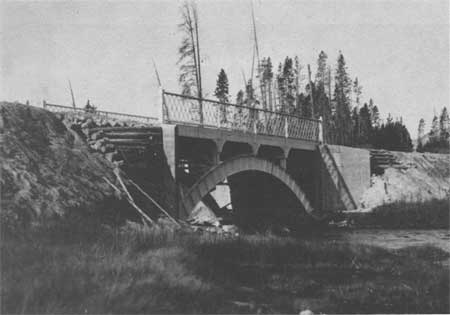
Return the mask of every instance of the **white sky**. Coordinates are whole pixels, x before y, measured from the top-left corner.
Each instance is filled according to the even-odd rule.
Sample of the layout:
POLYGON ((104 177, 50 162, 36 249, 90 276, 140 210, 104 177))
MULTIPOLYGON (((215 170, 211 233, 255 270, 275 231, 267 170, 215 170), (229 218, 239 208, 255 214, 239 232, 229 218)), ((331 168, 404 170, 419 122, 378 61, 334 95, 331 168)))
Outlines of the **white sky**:
MULTIPOLYGON (((158 90, 152 62, 154 58, 166 90, 179 92, 178 84, 177 51, 180 41, 177 25, 180 21, 180 1, 101 1, 17 2, 1 1, 0 6, 1 14, 1 51, 0 100, 24 102, 28 99, 34 105, 40 105, 44 99, 52 103, 71 104, 67 80, 71 80, 78 106, 83 106, 88 98, 101 109, 155 116, 158 102, 158 90)), ((277 65, 286 56, 298 55, 302 64, 311 63, 315 73, 317 55, 322 50, 328 53, 330 63, 335 67, 338 50, 343 50, 351 77, 358 76, 363 88, 363 101, 372 97, 385 117, 389 111, 394 117, 402 115, 412 137, 416 137, 418 120, 423 116, 429 128, 434 109, 438 112, 442 106, 449 106, 449 62, 449 1, 378 0, 276 1, 255 0, 254 4, 261 57, 270 56, 277 65)), ((229 77, 232 100, 243 83, 241 68, 249 76, 252 54, 251 1, 207 1, 197 1, 199 13, 203 84, 208 95, 212 96, 219 68, 224 68, 229 77)))

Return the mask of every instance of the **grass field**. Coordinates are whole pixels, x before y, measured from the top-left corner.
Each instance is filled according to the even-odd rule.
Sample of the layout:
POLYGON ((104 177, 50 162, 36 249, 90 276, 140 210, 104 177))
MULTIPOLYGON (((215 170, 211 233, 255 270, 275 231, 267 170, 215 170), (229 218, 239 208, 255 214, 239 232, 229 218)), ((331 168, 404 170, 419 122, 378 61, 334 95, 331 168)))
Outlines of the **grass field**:
POLYGON ((130 224, 120 229, 102 226, 94 222, 75 222, 56 224, 24 231, 2 228, 1 256, 2 262, 1 313, 10 313, 247 313, 296 313, 307 308, 317 313, 449 313, 449 280, 448 253, 433 247, 417 247, 391 251, 375 247, 340 244, 330 241, 315 241, 256 234, 232 237, 156 228, 145 228, 130 224))

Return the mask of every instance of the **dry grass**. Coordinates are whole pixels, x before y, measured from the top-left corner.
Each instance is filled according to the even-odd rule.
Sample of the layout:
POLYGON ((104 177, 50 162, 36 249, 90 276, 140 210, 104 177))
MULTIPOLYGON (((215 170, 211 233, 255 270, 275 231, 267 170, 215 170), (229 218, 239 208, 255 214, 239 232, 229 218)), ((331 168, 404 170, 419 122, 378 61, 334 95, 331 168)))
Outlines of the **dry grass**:
POLYGON ((93 223, 61 223, 5 235, 1 244, 2 270, 2 313, 264 313, 297 313, 307 307, 315 312, 338 313, 449 313, 449 269, 441 264, 450 255, 434 247, 411 248, 395 251, 389 251, 375 247, 338 244, 332 241, 310 241, 266 235, 252 235, 229 238, 218 235, 196 233, 156 228, 149 229, 130 225, 120 229, 103 226, 93 223))

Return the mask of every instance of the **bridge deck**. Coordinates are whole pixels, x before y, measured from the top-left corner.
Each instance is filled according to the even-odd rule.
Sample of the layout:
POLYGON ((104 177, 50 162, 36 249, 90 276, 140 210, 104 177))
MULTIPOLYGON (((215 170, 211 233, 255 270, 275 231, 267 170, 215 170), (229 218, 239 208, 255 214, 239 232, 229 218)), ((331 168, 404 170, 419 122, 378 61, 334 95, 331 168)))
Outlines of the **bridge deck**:
POLYGON ((257 103, 247 106, 219 102, 213 100, 203 99, 162 91, 162 115, 158 118, 95 110, 89 113, 84 108, 75 108, 59 105, 44 102, 44 108, 56 112, 70 112, 93 115, 103 118, 112 118, 122 120, 137 121, 149 126, 168 125, 175 125, 177 129, 176 136, 206 139, 210 139, 222 143, 228 141, 262 145, 266 145, 307 150, 315 150, 321 141, 321 120, 307 118, 261 108, 257 103))
POLYGON ((181 125, 177 124, 177 134, 178 136, 194 138, 207 139, 218 141, 228 141, 253 144, 254 143, 260 145, 266 145, 291 148, 314 151, 317 147, 318 142, 313 141, 291 138, 250 133, 237 130, 226 130, 199 126, 181 125))
POLYGON ((192 136, 198 138, 242 139, 243 136, 249 142, 263 142, 279 145, 285 144, 292 147, 310 147, 321 142, 322 134, 322 125, 320 120, 303 117, 278 111, 273 111, 262 108, 258 102, 248 103, 244 106, 204 99, 162 91, 162 106, 161 121, 165 124, 178 125, 181 135, 192 136))

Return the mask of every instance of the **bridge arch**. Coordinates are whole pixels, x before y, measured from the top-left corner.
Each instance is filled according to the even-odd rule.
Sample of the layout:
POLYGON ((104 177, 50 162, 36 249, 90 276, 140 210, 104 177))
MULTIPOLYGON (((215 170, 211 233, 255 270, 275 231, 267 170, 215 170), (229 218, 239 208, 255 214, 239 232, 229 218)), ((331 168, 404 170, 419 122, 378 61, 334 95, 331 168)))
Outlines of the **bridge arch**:
POLYGON ((283 183, 287 188, 291 190, 296 197, 303 206, 306 212, 314 218, 318 218, 317 213, 314 213, 313 207, 300 187, 284 169, 270 161, 253 156, 238 156, 225 161, 212 168, 199 179, 185 194, 181 204, 184 214, 188 216, 194 208, 218 183, 223 181, 228 177, 246 171, 257 171, 271 175, 283 183))

